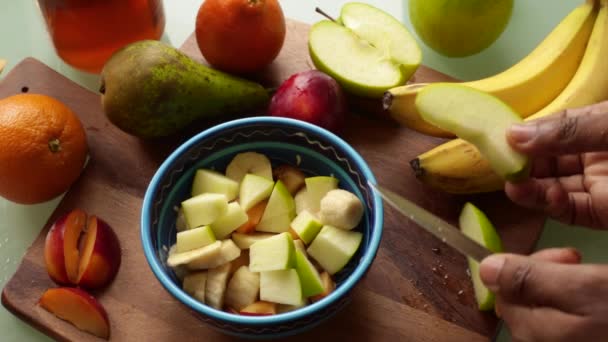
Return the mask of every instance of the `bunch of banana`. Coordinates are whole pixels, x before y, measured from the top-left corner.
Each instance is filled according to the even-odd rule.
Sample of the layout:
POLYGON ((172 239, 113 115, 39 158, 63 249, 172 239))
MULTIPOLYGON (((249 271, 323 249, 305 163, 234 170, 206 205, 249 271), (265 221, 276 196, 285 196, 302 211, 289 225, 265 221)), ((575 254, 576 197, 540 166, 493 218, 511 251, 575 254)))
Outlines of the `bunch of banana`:
MULTIPOLYGON (((503 72, 491 77, 463 84, 491 94, 501 99, 524 117, 528 117, 547 105, 560 94, 572 79, 583 57, 593 26, 597 13, 593 1, 589 1, 575 9, 561 21, 557 27, 527 56, 515 65, 503 72)), ((417 83, 390 89, 384 96, 383 105, 393 118, 410 128, 424 134, 440 137, 455 137, 451 133, 440 129, 424 121, 416 109, 414 103, 417 93, 427 84, 417 83)))
MULTIPOLYGON (((503 188, 503 180, 494 173, 488 163, 474 146, 460 139, 454 139, 418 156, 411 164, 420 180, 432 186, 451 193, 475 193, 496 191, 503 188)), ((592 9, 590 16, 595 18, 582 60, 571 80, 558 96, 543 108, 524 119, 528 121, 569 109, 581 107, 608 100, 608 0, 599 0, 595 7, 588 3, 574 10, 573 14, 585 7, 588 11, 592 9)), ((533 98, 537 95, 537 89, 531 88, 527 90, 533 98)), ((552 70, 557 74, 561 70, 552 70)))

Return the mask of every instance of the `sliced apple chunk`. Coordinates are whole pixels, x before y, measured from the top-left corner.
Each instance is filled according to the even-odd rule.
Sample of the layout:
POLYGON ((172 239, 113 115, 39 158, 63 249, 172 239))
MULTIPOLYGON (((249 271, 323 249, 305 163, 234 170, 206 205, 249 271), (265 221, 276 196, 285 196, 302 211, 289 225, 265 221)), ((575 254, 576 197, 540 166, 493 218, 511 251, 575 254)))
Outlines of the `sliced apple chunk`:
POLYGON ((250 271, 255 272, 289 269, 295 265, 295 250, 292 237, 289 233, 282 233, 255 243, 250 247, 250 271))
POLYGON ((226 305, 239 311, 251 304, 255 302, 259 295, 260 281, 260 277, 259 273, 251 272, 247 266, 241 266, 233 275, 228 284, 225 296, 225 303, 226 305))
POLYGON ((438 83, 424 87, 418 94, 415 101, 416 107, 424 120, 442 129, 452 132, 460 138, 473 144, 488 161, 494 171, 506 180, 515 181, 527 178, 530 167, 529 157, 511 148, 506 137, 507 129, 512 125, 523 121, 519 114, 499 99, 487 93, 466 86, 453 83, 438 83))
POLYGON ((185 252, 204 247, 213 243, 217 240, 210 226, 206 226, 200 227, 177 233, 176 242, 176 252, 179 253, 185 252))
POLYGON ((249 219, 247 214, 236 201, 228 204, 227 211, 221 216, 214 221, 210 226, 214 233, 217 239, 224 239, 228 237, 235 230, 240 226, 246 223, 249 219))
POLYGON ((226 263, 222 265, 211 269, 207 272, 207 276, 205 294, 205 303, 210 306, 217 309, 222 309, 223 307, 225 291, 226 291, 228 278, 230 270, 230 263, 226 263))
POLYGON ((299 169, 293 166, 286 164, 284 164, 277 167, 273 170, 273 177, 277 180, 281 180, 291 195, 295 195, 298 191, 304 184, 305 174, 299 169))
POLYGON ((275 236, 277 234, 267 233, 257 233, 247 234, 237 233, 233 233, 231 238, 240 249, 245 250, 249 249, 251 245, 259 241, 275 236))
POLYGON ((225 214, 228 208, 228 201, 224 195, 220 194, 205 193, 188 199, 182 202, 182 206, 186 222, 189 229, 212 224, 216 219, 225 214))
POLYGON ((240 315, 251 316, 264 316, 273 315, 277 313, 277 306, 275 303, 264 301, 258 301, 246 307, 240 311, 240 315))
POLYGON ((188 269, 192 270, 196 270, 214 268, 224 264, 229 263, 239 257, 241 253, 241 251, 231 239, 221 240, 221 245, 218 254, 211 257, 207 255, 202 255, 199 257, 189 261, 187 264, 188 269))
POLYGON ((182 287, 185 292, 189 294, 202 303, 205 303, 205 293, 207 277, 207 271, 201 271, 188 274, 184 277, 182 287))
POLYGON ((291 227, 302 241, 306 244, 310 244, 310 243, 315 237, 321 229, 323 225, 315 216, 305 209, 304 211, 300 212, 291 223, 291 227))
POLYGON ((60 318, 71 323, 79 329, 85 331, 101 338, 108 339, 110 336, 110 326, 108 316, 102 305, 92 296, 83 290, 76 288, 67 288, 66 287, 49 289, 43 294, 39 301, 40 306, 60 318))
POLYGON ((192 187, 191 196, 194 197, 201 194, 208 193, 222 194, 226 196, 227 201, 232 201, 238 196, 239 188, 239 183, 229 178, 224 175, 212 170, 200 169, 196 171, 192 187))
POLYGON ((300 280, 302 291, 302 295, 307 298, 313 296, 320 294, 324 291, 322 280, 318 272, 315 267, 308 259, 306 255, 299 250, 296 250, 296 270, 298 274, 300 280))
POLYGON ((302 301, 302 290, 299 277, 295 269, 285 269, 287 270, 271 271, 264 271, 260 273, 260 299, 264 301, 270 301, 278 304, 297 305, 302 301))
POLYGON ((273 181, 264 177, 252 174, 246 174, 241 182, 239 193, 239 202, 243 209, 247 211, 262 201, 266 200, 271 195, 274 185, 273 181))
POLYGON ((311 213, 315 213, 319 212, 320 208, 320 204, 323 197, 330 191, 338 188, 339 179, 329 176, 316 176, 314 177, 309 177, 305 179, 306 186, 307 192, 307 206, 311 213))
POLYGON ((280 180, 276 182, 263 215, 256 227, 257 232, 258 231, 280 233, 288 231, 291 222, 295 216, 295 206, 294 199, 280 180))
POLYGON ((331 277, 327 272, 322 272, 320 275, 322 282, 324 290, 323 292, 317 295, 310 298, 312 302, 314 302, 318 301, 327 296, 332 292, 335 290, 336 285, 332 278, 331 277))
POLYGON ((294 247, 296 251, 300 251, 306 256, 307 256, 306 247, 302 241, 303 240, 298 239, 296 240, 294 240, 294 247))
POLYGON ((167 260, 167 264, 171 267, 188 264, 196 260, 212 260, 217 259, 220 255, 222 245, 222 241, 217 241, 213 243, 204 247, 189 251, 181 253, 170 253, 167 260))
POLYGON ((354 231, 348 231, 331 226, 325 225, 321 230, 307 250, 308 254, 315 260, 331 275, 335 274, 343 268, 357 251, 362 240, 362 233, 354 231))

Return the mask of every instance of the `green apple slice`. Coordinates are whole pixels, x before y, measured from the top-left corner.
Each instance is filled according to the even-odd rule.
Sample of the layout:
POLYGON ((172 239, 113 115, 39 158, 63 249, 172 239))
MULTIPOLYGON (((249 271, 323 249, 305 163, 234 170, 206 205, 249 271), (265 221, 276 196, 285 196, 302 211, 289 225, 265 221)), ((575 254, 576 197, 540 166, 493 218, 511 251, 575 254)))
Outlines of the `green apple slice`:
POLYGON ((302 241, 303 240, 298 239, 296 240, 294 240, 294 247, 296 251, 300 251, 306 256, 307 256, 306 247, 302 241))
POLYGON ((235 244, 242 250, 246 250, 250 248, 250 246, 259 241, 275 236, 277 234, 267 233, 256 233, 250 234, 238 233, 234 232, 231 237, 235 244))
POLYGON ((200 169, 196 171, 192 187, 191 194, 192 197, 205 193, 210 193, 225 194, 227 201, 232 201, 237 197, 239 190, 239 183, 215 171, 204 169, 200 169))
POLYGON ((255 243, 250 247, 250 270, 253 272, 280 270, 288 269, 295 265, 295 250, 292 237, 289 233, 282 233, 255 243))
POLYGON ((205 193, 186 200, 182 202, 182 206, 184 213, 185 220, 189 229, 196 228, 196 227, 208 225, 212 223, 226 212, 228 207, 228 202, 226 198, 223 194, 219 194, 205 193))
POLYGON ((271 194, 274 186, 274 182, 264 177, 252 174, 246 174, 242 180, 240 185, 239 198, 239 202, 242 208, 247 211, 260 202, 268 198, 271 194))
POLYGON ((259 293, 260 283, 260 277, 259 273, 251 272, 247 266, 242 266, 236 270, 229 282, 227 288, 225 295, 225 304, 229 307, 238 311, 243 309, 256 301, 259 293))
POLYGON ((196 228, 176 233, 176 252, 180 253, 204 247, 213 243, 216 241, 216 237, 212 231, 210 226, 205 226, 196 228))
POLYGON ((260 221, 256 227, 256 231, 279 233, 285 232, 289 230, 291 222, 295 216, 295 203, 292 196, 280 180, 276 182, 260 221))
POLYGON ((313 240, 320 230, 323 225, 317 218, 308 211, 305 210, 298 214, 291 224, 291 228, 296 232, 299 237, 304 243, 309 244, 313 240))
MULTIPOLYGON (((459 219, 460 227, 464 234, 470 237, 493 252, 498 253, 503 251, 501 240, 494 227, 485 214, 471 203, 466 203, 461 212, 459 219)), ((488 290, 480 279, 479 270, 479 263, 471 258, 467 257, 476 299, 478 304, 479 310, 490 310, 494 308, 494 304, 495 298, 494 294, 488 290)))
POLYGON ((357 251, 362 240, 362 235, 360 232, 343 230, 332 226, 325 225, 321 230, 307 250, 308 254, 321 265, 321 267, 331 275, 335 274, 343 268, 357 251))
POLYGON ((287 270, 269 271, 260 272, 260 300, 273 302, 278 304, 297 305, 302 302, 302 291, 298 274, 295 269, 285 269, 287 270))
POLYGON ((207 272, 207 276, 205 294, 205 303, 210 306, 217 309, 223 309, 224 299, 231 267, 230 263, 227 263, 220 266, 211 269, 207 272))
POLYGON ((488 161, 495 172, 504 179, 514 181, 527 178, 529 171, 529 159, 524 155, 512 149, 506 138, 506 131, 512 125, 523 121, 520 115, 499 99, 487 93, 462 85, 450 83, 439 83, 425 86, 416 97, 416 107, 424 120, 442 129, 452 132, 460 138, 473 144, 488 161))
POLYGON ((315 67, 336 79, 344 89, 356 95, 366 97, 379 98, 390 88, 405 84, 417 69, 422 59, 422 53, 414 37, 400 21, 383 11, 370 5, 359 3, 350 3, 343 6, 339 20, 335 22, 324 20, 313 25, 309 34, 309 51, 315 67))
POLYGON ((217 239, 225 239, 235 230, 241 225, 248 221, 249 218, 246 212, 241 207, 238 202, 232 202, 228 204, 228 207, 225 213, 214 221, 210 226, 214 233, 217 239))
POLYGON ((319 273, 316 269, 314 265, 310 262, 305 254, 298 250, 296 250, 296 270, 298 274, 300 281, 302 289, 302 295, 307 298, 313 296, 320 294, 324 291, 323 283, 319 273))
POLYGON ((236 246, 232 240, 228 239, 220 241, 216 241, 221 243, 218 253, 212 256, 206 255, 202 255, 192 260, 187 263, 187 268, 191 270, 197 270, 214 268, 229 262, 239 257, 242 251, 236 246))
POLYGON ((202 303, 205 303, 205 293, 207 276, 207 272, 203 271, 204 272, 196 272, 188 274, 184 277, 182 287, 185 292, 189 294, 202 303))
POLYGON ((217 241, 204 247, 189 251, 181 253, 172 253, 170 252, 167 260, 167 264, 171 267, 187 264, 195 260, 200 259, 216 259, 220 254, 222 244, 221 241, 217 241))
POLYGON ((323 197, 330 191, 338 188, 339 179, 329 176, 316 176, 306 178, 305 181, 307 191, 308 203, 308 208, 310 208, 310 212, 315 213, 319 212, 320 208, 320 204, 323 197))

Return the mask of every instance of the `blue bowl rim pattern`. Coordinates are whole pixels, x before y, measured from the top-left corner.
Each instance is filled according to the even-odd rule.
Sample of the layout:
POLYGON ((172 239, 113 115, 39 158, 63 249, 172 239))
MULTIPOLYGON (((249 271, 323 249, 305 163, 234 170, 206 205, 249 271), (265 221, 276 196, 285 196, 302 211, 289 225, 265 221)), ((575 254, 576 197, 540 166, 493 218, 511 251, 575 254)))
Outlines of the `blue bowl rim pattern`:
POLYGON ((224 130, 252 124, 284 125, 295 127, 306 131, 310 131, 328 140, 332 146, 336 146, 342 150, 360 167, 365 179, 372 184, 376 184, 376 180, 370 168, 361 156, 351 146, 338 136, 324 129, 300 120, 278 117, 254 117, 234 120, 214 126, 190 138, 167 157, 153 176, 146 191, 142 205, 140 235, 146 259, 153 272, 162 285, 169 293, 191 309, 199 313, 224 322, 238 325, 261 326, 284 324, 302 319, 328 307, 341 298, 347 296, 357 283, 365 274, 371 265, 378 251, 383 231, 383 206, 381 197, 372 190, 370 196, 373 200, 374 220, 370 229, 372 233, 369 242, 369 247, 352 273, 330 295, 315 303, 293 311, 270 316, 242 316, 229 313, 218 310, 201 303, 187 295, 180 287, 176 286, 170 276, 166 274, 156 255, 152 239, 152 229, 151 214, 154 194, 164 176, 169 172, 176 159, 208 136, 212 136, 220 133, 224 130))

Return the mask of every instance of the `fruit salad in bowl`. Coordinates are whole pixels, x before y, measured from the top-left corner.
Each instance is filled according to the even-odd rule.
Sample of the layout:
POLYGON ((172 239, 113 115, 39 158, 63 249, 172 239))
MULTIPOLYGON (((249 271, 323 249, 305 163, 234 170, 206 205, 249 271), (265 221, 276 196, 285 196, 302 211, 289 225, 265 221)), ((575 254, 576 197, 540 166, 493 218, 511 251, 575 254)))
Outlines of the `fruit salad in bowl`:
POLYGON ((169 293, 195 312, 203 321, 224 332, 242 337, 259 338, 287 336, 307 330, 327 319, 347 305, 351 291, 369 269, 376 254, 382 234, 383 214, 381 201, 368 184, 376 182, 373 174, 361 156, 345 142, 327 130, 298 120, 272 117, 255 117, 228 122, 209 129, 190 139, 169 156, 152 179, 144 199, 141 222, 141 237, 146 258, 154 274, 169 293))

